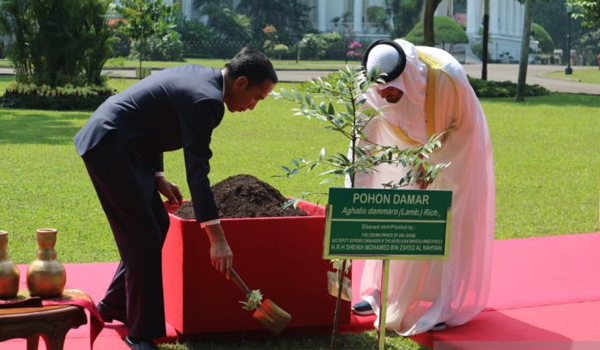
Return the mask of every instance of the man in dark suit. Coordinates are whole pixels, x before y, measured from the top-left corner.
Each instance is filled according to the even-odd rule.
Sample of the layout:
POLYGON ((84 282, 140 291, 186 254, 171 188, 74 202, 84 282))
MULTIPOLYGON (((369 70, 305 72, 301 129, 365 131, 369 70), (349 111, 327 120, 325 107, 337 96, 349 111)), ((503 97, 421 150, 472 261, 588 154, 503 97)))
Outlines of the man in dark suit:
POLYGON ((122 260, 104 298, 97 306, 102 316, 108 323, 114 319, 124 322, 128 327, 127 346, 137 350, 158 349, 152 339, 165 336, 165 323, 161 263, 161 250, 169 225, 169 219, 159 193, 165 196, 170 203, 182 203, 182 196, 178 187, 164 178, 163 152, 183 148, 187 178, 197 220, 206 232, 211 243, 210 254, 213 266, 229 278, 233 256, 218 219, 218 212, 208 179, 209 168, 211 134, 223 118, 225 104, 230 112, 251 111, 259 101, 265 99, 278 81, 276 73, 268 59, 261 53, 245 47, 221 70, 194 65, 188 65, 167 69, 146 78, 122 92, 107 99, 74 138, 77 151, 82 157, 114 235, 122 260))

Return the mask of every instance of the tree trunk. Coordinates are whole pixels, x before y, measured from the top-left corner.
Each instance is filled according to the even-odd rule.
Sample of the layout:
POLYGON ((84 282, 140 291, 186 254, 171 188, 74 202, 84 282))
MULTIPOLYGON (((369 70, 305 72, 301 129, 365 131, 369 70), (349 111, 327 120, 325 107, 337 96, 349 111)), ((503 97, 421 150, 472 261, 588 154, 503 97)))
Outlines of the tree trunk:
POLYGON ((521 51, 519 69, 518 82, 515 100, 518 102, 524 101, 526 77, 527 73, 530 41, 532 20, 533 14, 533 6, 534 0, 525 0, 525 9, 523 29, 521 44, 521 51))
POLYGON ((435 5, 436 0, 426 0, 425 4, 424 19, 424 45, 434 47, 435 45, 434 21, 435 5))
POLYGON ((424 21, 424 45, 427 46, 435 47, 434 19, 435 12, 438 6, 442 0, 425 0, 424 21))
POLYGON ((483 29, 482 56, 482 71, 481 80, 487 80, 487 69, 488 59, 489 53, 488 55, 489 37, 489 18, 490 0, 484 0, 484 6, 483 29))

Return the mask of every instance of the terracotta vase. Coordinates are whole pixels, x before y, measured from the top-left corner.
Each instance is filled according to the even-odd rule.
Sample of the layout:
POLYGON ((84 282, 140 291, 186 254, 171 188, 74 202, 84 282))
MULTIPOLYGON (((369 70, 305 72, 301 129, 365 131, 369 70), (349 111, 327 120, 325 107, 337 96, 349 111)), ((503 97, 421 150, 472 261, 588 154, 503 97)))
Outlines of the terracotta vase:
POLYGON ((62 264, 57 260, 55 248, 57 230, 49 228, 37 229, 37 239, 38 245, 37 258, 30 265, 27 272, 27 286, 31 295, 46 298, 57 297, 62 295, 66 281, 66 271, 62 264))
POLYGON ((19 287, 19 280, 20 274, 17 268, 8 257, 7 252, 8 236, 8 232, 4 231, 0 231, 0 298, 12 298, 17 295, 19 287))

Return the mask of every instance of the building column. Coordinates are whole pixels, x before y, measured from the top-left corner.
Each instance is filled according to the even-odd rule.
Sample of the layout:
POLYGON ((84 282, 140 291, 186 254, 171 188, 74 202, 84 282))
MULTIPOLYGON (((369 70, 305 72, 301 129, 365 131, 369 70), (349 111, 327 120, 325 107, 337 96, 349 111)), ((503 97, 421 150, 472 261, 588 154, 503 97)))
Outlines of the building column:
POLYGON ((480 19, 479 12, 480 4, 478 3, 482 0, 467 0, 467 33, 471 36, 476 36, 480 26, 480 19))
POLYGON ((514 0, 509 0, 509 6, 508 19, 509 17, 508 24, 508 32, 510 36, 515 36, 516 34, 514 28, 515 30, 515 23, 517 20, 517 15, 516 6, 515 6, 517 2, 514 0))
POLYGON ((363 0, 354 0, 353 15, 353 30, 355 34, 362 33, 363 31, 363 0))
POLYGON ((184 17, 189 20, 193 19, 192 18, 193 8, 193 0, 181 0, 183 1, 182 8, 184 8, 184 17))
POLYGON ((523 23, 521 20, 521 15, 520 17, 521 11, 521 5, 519 2, 515 2, 514 15, 514 26, 513 24, 514 29, 513 31, 515 36, 519 36, 520 31, 518 26, 522 27, 523 23))
POLYGON ((490 28, 489 26, 490 35, 494 34, 498 34, 498 33, 499 17, 500 19, 499 12, 500 8, 498 0, 494 1, 490 0, 490 28))
POLYGON ((508 35, 508 19, 507 17, 509 13, 508 8, 509 4, 507 3, 510 1, 515 1, 513 0, 502 0, 502 7, 503 11, 501 19, 501 33, 504 37, 508 35))
POLYGON ((327 30, 326 12, 327 6, 326 0, 318 0, 318 5, 317 9, 318 13, 317 12, 318 18, 318 27, 319 31, 324 32, 328 31, 327 30))
POLYGON ((519 8, 518 17, 519 25, 517 33, 518 33, 518 36, 522 37, 523 26, 524 20, 524 16, 525 8, 524 4, 520 4, 519 2, 519 8))

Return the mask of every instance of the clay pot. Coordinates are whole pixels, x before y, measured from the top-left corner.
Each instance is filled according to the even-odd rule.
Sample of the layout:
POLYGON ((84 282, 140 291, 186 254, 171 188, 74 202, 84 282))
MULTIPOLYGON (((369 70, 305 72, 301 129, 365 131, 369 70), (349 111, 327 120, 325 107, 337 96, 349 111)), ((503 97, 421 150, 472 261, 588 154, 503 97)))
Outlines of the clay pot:
POLYGON ((56 258, 56 252, 54 248, 56 241, 57 230, 48 228, 37 229, 37 239, 38 245, 37 258, 30 265, 27 272, 27 286, 31 295, 46 298, 57 297, 62 295, 66 281, 66 272, 64 267, 56 258))
POLYGON ((16 296, 18 292, 20 272, 8 257, 7 252, 8 236, 8 232, 4 231, 0 231, 0 298, 12 298, 16 296))

